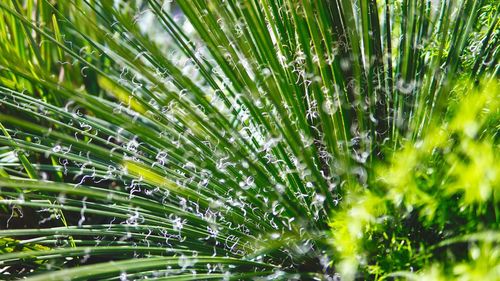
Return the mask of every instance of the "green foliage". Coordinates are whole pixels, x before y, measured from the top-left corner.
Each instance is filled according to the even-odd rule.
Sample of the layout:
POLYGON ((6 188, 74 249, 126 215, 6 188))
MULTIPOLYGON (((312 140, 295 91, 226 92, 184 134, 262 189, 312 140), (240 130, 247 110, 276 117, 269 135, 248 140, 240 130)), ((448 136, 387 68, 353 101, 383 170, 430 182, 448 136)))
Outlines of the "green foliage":
POLYGON ((499 266, 500 211, 499 207, 500 177, 500 152, 497 134, 500 109, 500 90, 498 82, 491 82, 481 90, 460 89, 456 95, 456 102, 450 102, 448 116, 428 129, 426 134, 417 142, 407 142, 389 158, 388 163, 377 166, 375 180, 368 190, 351 188, 342 210, 335 213, 331 221, 333 244, 341 258, 340 270, 352 278, 359 265, 367 276, 384 279, 391 275, 420 280, 439 280, 453 277, 459 280, 498 280, 499 266), (410 269, 422 271, 418 274, 401 272, 410 269), (463 257, 468 248, 470 257, 463 257))
POLYGON ((0 2, 0 279, 55 280, 341 280, 413 279, 424 280, 499 280, 499 191, 500 183, 499 148, 499 4, 493 0, 353 0, 244 0, 142 1, 100 0, 13 0, 0 2))

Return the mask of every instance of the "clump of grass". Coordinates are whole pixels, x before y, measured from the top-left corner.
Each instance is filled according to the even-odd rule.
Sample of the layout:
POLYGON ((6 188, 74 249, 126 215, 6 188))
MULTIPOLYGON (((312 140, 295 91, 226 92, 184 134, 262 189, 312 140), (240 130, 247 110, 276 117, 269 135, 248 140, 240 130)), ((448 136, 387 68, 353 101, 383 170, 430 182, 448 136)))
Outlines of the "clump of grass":
POLYGON ((0 274, 7 279, 52 280, 248 280, 323 280, 448 278, 494 280, 498 272, 498 122, 499 118, 498 91, 498 3, 489 0, 393 1, 290 1, 286 0, 214 1, 75 1, 28 0, 0 2, 0 224, 0 274))

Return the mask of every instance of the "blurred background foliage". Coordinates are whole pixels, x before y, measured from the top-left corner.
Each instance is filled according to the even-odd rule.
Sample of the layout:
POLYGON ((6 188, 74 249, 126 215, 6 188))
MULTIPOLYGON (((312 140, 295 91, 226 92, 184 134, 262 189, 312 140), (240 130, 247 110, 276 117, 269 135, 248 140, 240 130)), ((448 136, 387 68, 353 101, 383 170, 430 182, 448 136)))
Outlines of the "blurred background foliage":
POLYGON ((354 275, 360 264, 368 277, 375 275, 382 278, 397 277, 420 280, 497 280, 499 275, 498 243, 499 209, 500 172, 498 143, 499 97, 499 82, 492 82, 480 90, 466 90, 472 83, 464 83, 457 87, 456 97, 449 103, 449 112, 444 120, 438 122, 417 142, 406 142, 400 150, 391 155, 386 163, 376 167, 376 179, 369 190, 354 186, 346 194, 344 209, 333 216, 331 224, 334 247, 343 258, 341 264, 347 274, 354 275), (420 269, 419 274, 407 269, 420 269))

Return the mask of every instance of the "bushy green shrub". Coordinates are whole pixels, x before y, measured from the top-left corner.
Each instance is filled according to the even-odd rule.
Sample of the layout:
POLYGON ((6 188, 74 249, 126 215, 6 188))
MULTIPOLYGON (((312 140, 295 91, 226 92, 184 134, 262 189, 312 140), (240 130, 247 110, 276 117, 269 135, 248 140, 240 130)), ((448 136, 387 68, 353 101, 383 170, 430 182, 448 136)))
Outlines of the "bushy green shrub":
POLYGON ((457 95, 456 101, 449 104, 450 112, 446 118, 429 127, 418 142, 406 142, 402 148, 389 157, 387 164, 380 165, 376 168, 374 180, 369 189, 352 187, 348 189, 342 210, 337 212, 331 219, 333 244, 341 258, 340 269, 347 276, 353 277, 359 266, 368 278, 396 276, 419 280, 446 280, 450 278, 460 280, 498 280, 500 266, 498 240, 500 236, 499 228, 500 154, 498 148, 498 126, 500 89, 497 82, 491 82, 480 91, 462 89, 457 95), (410 272, 412 268, 420 273, 410 272))

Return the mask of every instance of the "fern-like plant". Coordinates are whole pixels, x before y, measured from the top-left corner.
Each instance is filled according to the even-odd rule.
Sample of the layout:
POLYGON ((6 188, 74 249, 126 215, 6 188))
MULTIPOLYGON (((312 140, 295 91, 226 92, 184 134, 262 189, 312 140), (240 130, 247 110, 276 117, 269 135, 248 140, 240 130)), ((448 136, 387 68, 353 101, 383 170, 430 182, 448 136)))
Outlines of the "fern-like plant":
POLYGON ((342 280, 421 279, 498 280, 500 275, 499 144, 499 3, 492 0, 211 0, 175 1, 67 0, 9 0, 0 2, 0 279, 59 280, 342 280))

